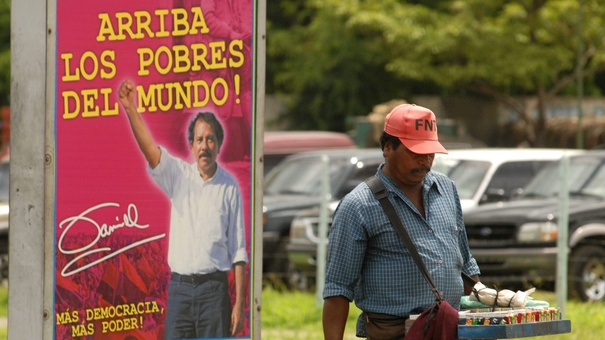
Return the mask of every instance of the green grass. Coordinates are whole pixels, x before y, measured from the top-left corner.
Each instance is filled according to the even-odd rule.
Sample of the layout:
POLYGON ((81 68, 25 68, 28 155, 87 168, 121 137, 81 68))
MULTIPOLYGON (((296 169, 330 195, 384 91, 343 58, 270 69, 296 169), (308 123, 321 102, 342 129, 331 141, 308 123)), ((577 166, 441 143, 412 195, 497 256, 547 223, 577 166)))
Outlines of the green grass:
POLYGON ((0 284, 0 317, 7 317, 8 315, 8 286, 5 284, 0 284))
MULTIPOLYGON (((265 288, 262 294, 261 331, 263 340, 319 339, 323 339, 322 322, 322 306, 317 304, 316 298, 314 293, 295 291, 281 291, 270 288, 265 288)), ((355 336, 355 324, 360 310, 353 305, 351 305, 345 333, 346 333, 345 339, 360 339, 355 336)))
MULTIPOLYGON (((262 294, 261 331, 263 340, 323 339, 321 319, 321 307, 317 305, 314 293, 296 292, 283 292, 266 287, 262 294)), ((566 313, 562 318, 571 320, 572 333, 535 337, 527 337, 522 339, 535 340, 547 339, 552 340, 586 340, 599 339, 603 336, 605 329, 605 302, 590 303, 571 300, 565 305, 566 313)), ((360 339, 355 337, 355 324, 359 311, 355 306, 351 305, 350 312, 345 333, 345 339, 360 339)), ((532 295, 534 299, 548 301, 551 306, 556 306, 556 297, 554 293, 538 291, 532 295)))
MULTIPOLYGON (((262 295, 261 330, 263 340, 292 340, 296 339, 311 340, 323 338, 321 318, 322 308, 317 302, 314 292, 282 291, 269 288, 265 288, 262 295)), ((525 338, 529 340, 539 340, 543 339, 556 340, 585 340, 600 339, 604 333, 605 327, 605 302, 596 302, 592 303, 570 300, 566 305, 566 313, 562 318, 571 320, 572 332, 567 334, 525 338)), ((351 306, 344 339, 351 340, 355 339, 355 325, 357 317, 360 311, 352 304, 351 306)), ((0 289, 0 317, 8 317, 8 287, 4 284, 0 289)), ((533 294, 534 299, 547 301, 555 307, 556 296, 550 292, 539 291, 533 294)), ((7 339, 7 327, 0 327, 0 340, 7 339)))
MULTIPOLYGON (((8 286, 5 284, 0 284, 0 317, 5 318, 9 317, 8 316, 8 286)), ((0 327, 0 340, 6 340, 8 336, 7 331, 7 327, 3 326, 5 327, 0 327)))

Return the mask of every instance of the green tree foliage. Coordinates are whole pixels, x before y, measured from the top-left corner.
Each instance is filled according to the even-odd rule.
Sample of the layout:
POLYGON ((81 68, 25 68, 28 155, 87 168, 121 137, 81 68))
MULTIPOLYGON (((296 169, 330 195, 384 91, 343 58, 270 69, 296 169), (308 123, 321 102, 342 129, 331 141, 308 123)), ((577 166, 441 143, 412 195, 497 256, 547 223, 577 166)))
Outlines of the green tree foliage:
POLYGON ((546 101, 557 95, 574 93, 576 82, 576 67, 578 63, 578 4, 582 1, 582 54, 579 59, 589 90, 595 93, 598 89, 594 84, 594 77, 605 69, 605 41, 601 32, 605 15, 605 9, 599 0, 545 0, 489 1, 473 0, 444 2, 446 10, 432 10, 420 5, 411 5, 389 0, 375 1, 370 8, 351 14, 360 25, 376 25, 380 31, 386 50, 392 52, 386 68, 404 78, 430 80, 447 91, 463 91, 490 96, 506 105, 526 122, 528 142, 533 145, 540 144, 540 132, 544 129, 546 101), (520 96, 534 96, 538 98, 538 120, 534 119, 532 110, 520 96), (374 16, 374 21, 370 22, 365 18, 374 16))
POLYGON ((269 2, 268 6, 267 81, 267 92, 278 95, 285 99, 289 110, 287 119, 298 129, 312 129, 344 131, 349 127, 353 117, 369 113, 374 105, 395 98, 402 98, 408 95, 410 87, 415 83, 401 81, 399 76, 386 70, 387 56, 381 49, 382 44, 375 41, 375 30, 352 26, 349 21, 350 15, 338 1, 282 1, 277 4, 269 2))
POLYGON ((10 0, 0 0, 0 106, 7 105, 9 104, 10 96, 10 32, 10 0))
POLYGON ((299 119, 320 128, 332 125, 331 120, 367 113, 372 105, 390 99, 429 93, 486 95, 504 104, 526 122, 529 144, 538 145, 545 117, 545 102, 557 95, 574 95, 576 87, 576 67, 580 62, 587 94, 600 94, 597 81, 605 72, 605 40, 602 33, 605 17, 605 7, 600 0, 445 0, 439 1, 361 0, 304 1, 305 6, 314 10, 292 33, 282 28, 271 42, 272 31, 268 29, 270 53, 267 63, 276 61, 280 64, 269 81, 275 84, 273 90, 289 95, 292 110, 289 118, 299 119), (530 96, 539 99, 538 120, 524 99, 530 96), (583 23, 579 27, 580 3, 583 23), (578 39, 578 27, 582 28, 580 42, 578 39), (583 54, 578 59, 579 45, 583 54))

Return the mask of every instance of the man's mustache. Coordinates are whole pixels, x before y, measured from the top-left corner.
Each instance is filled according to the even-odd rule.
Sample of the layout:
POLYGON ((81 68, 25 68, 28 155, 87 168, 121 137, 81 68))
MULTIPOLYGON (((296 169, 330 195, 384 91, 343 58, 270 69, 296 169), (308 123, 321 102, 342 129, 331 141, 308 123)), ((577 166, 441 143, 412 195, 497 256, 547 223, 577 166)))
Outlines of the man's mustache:
POLYGON ((420 167, 412 169, 411 172, 413 174, 420 172, 428 172, 432 169, 430 167, 426 166, 420 166, 420 167))
POLYGON ((198 158, 207 157, 211 157, 211 156, 210 152, 206 151, 202 151, 198 156, 198 158))

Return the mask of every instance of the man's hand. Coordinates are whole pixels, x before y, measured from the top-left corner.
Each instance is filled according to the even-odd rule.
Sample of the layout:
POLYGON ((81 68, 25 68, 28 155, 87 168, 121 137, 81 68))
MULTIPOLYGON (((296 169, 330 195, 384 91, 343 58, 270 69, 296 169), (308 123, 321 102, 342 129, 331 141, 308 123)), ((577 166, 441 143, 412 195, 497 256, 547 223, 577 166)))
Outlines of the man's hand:
POLYGON ((130 79, 123 82, 120 86, 118 93, 119 100, 121 104, 130 116, 130 109, 136 110, 135 107, 135 102, 134 102, 136 91, 134 83, 130 79))
POLYGON ((233 308, 231 318, 231 335, 234 336, 242 331, 244 327, 244 308, 243 304, 236 304, 233 308))
POLYGON ((120 86, 118 92, 118 97, 121 104, 126 112, 135 138, 139 147, 146 159, 149 165, 153 169, 160 163, 161 152, 159 148, 155 143, 151 134, 145 123, 140 116, 137 110, 134 100, 136 92, 136 88, 134 84, 131 80, 125 80, 120 86))
POLYGON ((233 265, 234 271, 235 286, 235 290, 236 296, 234 304, 232 308, 231 323, 231 334, 235 335, 242 331, 244 324, 245 294, 246 290, 245 279, 245 262, 239 262, 233 265))

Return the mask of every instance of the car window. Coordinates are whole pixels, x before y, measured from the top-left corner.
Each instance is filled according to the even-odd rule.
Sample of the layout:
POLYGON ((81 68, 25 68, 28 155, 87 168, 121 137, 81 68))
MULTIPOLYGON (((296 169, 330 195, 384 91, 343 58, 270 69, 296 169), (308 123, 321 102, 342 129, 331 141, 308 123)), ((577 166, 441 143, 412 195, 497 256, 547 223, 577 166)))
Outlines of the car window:
POLYGON ((516 161, 502 164, 494 173, 491 180, 486 189, 486 193, 494 193, 498 192, 503 198, 509 198, 516 194, 520 194, 524 188, 542 167, 543 168, 549 161, 516 161))
POLYGON ((455 183, 460 199, 472 199, 477 191, 486 174, 490 167, 490 163, 486 161, 477 161, 461 160, 459 161, 448 165, 449 170, 446 172, 449 178, 453 180, 455 183))
POLYGON ((594 196, 605 197, 605 166, 601 163, 602 164, 598 167, 584 186, 580 193, 594 196))
POLYGON ((340 199, 353 189, 360 183, 364 181, 371 176, 375 175, 378 167, 381 161, 375 161, 377 162, 362 163, 358 162, 350 176, 349 176, 339 192, 337 193, 335 198, 340 199))
POLYGON ((264 155, 263 160, 264 161, 263 166, 263 171, 264 177, 285 158, 289 155, 264 155))
MULTIPOLYGON (((605 191, 604 168, 602 159, 594 157, 579 157, 575 159, 571 159, 568 172, 568 186, 570 193, 577 194, 585 193, 588 194, 595 194, 602 191, 605 191)), ((555 162, 542 169, 526 187, 522 197, 534 197, 536 196, 543 197, 558 196, 560 189, 560 185, 558 180, 562 174, 559 165, 560 162, 555 162)))
MULTIPOLYGON (((322 174, 324 167, 321 157, 317 157, 291 158, 282 162, 268 174, 264 188, 266 194, 291 194, 313 196, 320 195, 322 174)), ((343 159, 332 159, 329 163, 329 171, 330 185, 332 189, 338 187, 343 177, 351 166, 343 159)))
POLYGON ((354 140, 346 133, 327 131, 267 131, 264 133, 263 152, 264 169, 263 174, 265 176, 286 157, 293 154, 306 151, 339 148, 357 148, 354 140))
POLYGON ((380 163, 370 163, 368 164, 364 164, 362 167, 358 166, 355 171, 352 175, 350 179, 352 181, 354 181, 358 183, 358 184, 370 177, 376 175, 378 167, 380 163))

